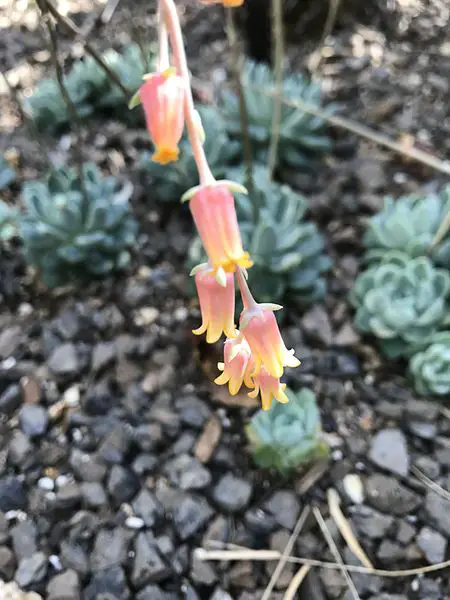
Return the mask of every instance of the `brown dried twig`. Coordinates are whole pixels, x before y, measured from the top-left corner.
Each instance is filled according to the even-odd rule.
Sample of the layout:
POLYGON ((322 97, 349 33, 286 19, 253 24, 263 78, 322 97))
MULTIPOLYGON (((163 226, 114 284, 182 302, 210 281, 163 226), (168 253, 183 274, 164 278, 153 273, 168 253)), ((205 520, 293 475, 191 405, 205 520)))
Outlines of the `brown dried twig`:
POLYGON ((86 196, 86 192, 84 184, 83 155, 81 146, 82 142, 82 133, 81 122, 75 105, 70 96, 64 81, 64 75, 62 66, 59 59, 59 47, 58 38, 54 22, 50 17, 48 9, 49 0, 37 0, 46 26, 49 34, 51 55, 55 70, 58 86, 62 97, 67 107, 71 121, 72 127, 75 127, 77 131, 76 139, 73 146, 73 152, 79 175, 81 192, 86 196))
MULTIPOLYGON (((334 126, 348 131, 377 144, 388 148, 400 154, 430 167, 449 176, 450 174, 450 160, 442 160, 435 156, 413 146, 407 148, 400 143, 393 140, 387 136, 349 119, 340 116, 327 114, 325 109, 318 109, 300 100, 292 100, 283 98, 283 103, 311 115, 322 118, 325 121, 334 126)), ((262 89, 257 86, 248 86, 252 90, 268 96, 275 96, 277 91, 270 91, 262 89)))
POLYGON ((272 179, 276 164, 279 144, 283 102, 283 73, 284 51, 283 9, 283 0, 272 0, 272 34, 274 53, 274 67, 276 95, 274 101, 271 129, 271 136, 269 148, 268 169, 269 179, 272 179))
POLYGON ((101 56, 91 44, 87 41, 82 32, 71 19, 60 14, 59 12, 50 0, 37 0, 38 6, 44 5, 48 11, 56 21, 62 25, 74 36, 82 41, 85 50, 104 71, 115 85, 120 88, 125 98, 128 102, 131 93, 121 81, 117 75, 106 63, 101 56))

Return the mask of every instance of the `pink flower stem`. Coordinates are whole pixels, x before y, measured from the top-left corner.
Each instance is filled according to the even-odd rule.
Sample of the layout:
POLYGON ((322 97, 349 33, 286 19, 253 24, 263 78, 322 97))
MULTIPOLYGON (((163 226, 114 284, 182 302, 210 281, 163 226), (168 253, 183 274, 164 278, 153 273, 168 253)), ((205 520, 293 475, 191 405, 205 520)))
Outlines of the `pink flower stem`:
POLYGON ((204 151, 201 138, 199 134, 194 103, 191 90, 190 79, 180 23, 177 12, 176 6, 174 0, 160 0, 160 7, 163 11, 170 40, 173 57, 178 73, 184 80, 186 85, 185 102, 185 118, 189 139, 199 174, 200 184, 205 185, 212 184, 215 180, 207 161, 204 151))
POLYGON ((157 68, 159 72, 162 72, 169 68, 170 64, 169 53, 169 45, 168 34, 161 4, 159 1, 158 8, 158 63, 157 68))
POLYGON ((253 307, 257 305, 256 301, 252 295, 243 272, 241 268, 237 266, 236 275, 238 284, 241 296, 243 303, 244 309, 248 309, 253 307))

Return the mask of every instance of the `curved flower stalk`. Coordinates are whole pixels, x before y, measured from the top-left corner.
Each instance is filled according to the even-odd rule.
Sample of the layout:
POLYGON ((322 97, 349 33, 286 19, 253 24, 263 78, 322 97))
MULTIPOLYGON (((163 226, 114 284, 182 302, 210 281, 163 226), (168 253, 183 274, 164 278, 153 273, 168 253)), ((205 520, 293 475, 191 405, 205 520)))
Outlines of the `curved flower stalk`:
MULTIPOLYGON (((253 297, 246 282, 246 270, 253 265, 250 255, 244 249, 238 223, 233 192, 245 193, 245 189, 238 184, 228 181, 216 181, 208 164, 203 147, 204 131, 194 106, 181 29, 174 0, 159 0, 159 64, 160 73, 147 76, 137 98, 132 99, 130 107, 142 101, 147 117, 150 134, 157 147, 154 159, 168 162, 177 158, 177 145, 185 123, 199 177, 200 184, 183 194, 182 201, 189 200, 191 213, 209 261, 193 269, 202 316, 202 325, 193 332, 198 335, 206 333, 206 342, 215 343, 224 333, 227 338, 224 345, 224 361, 217 365, 221 373, 214 381, 220 385, 228 384, 229 394, 236 395, 243 385, 250 389, 249 396, 254 397, 261 395, 263 409, 268 411, 274 399, 281 403, 288 402, 284 384, 280 380, 286 366, 295 367, 300 364, 293 351, 287 349, 283 341, 273 311, 282 307, 272 304, 258 304, 253 297), (244 308, 240 318, 240 331, 236 330, 234 321, 235 299, 235 274, 238 282, 244 308), (170 54, 174 69, 167 70, 170 54), (163 122, 171 126, 164 130, 163 122)), ((204 4, 222 4, 227 7, 240 6, 245 0, 203 0, 204 4)))

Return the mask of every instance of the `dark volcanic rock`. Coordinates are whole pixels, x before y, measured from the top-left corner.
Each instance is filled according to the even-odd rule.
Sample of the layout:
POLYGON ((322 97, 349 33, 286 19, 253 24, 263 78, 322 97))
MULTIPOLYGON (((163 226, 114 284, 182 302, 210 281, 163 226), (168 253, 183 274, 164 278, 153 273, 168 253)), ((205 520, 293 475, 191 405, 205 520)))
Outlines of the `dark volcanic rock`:
POLYGON ((223 476, 213 490, 213 498, 220 508, 227 512, 233 513, 241 510, 246 507, 252 494, 252 487, 251 483, 244 479, 236 477, 230 473, 223 476))
POLYGON ((74 344, 70 343, 65 343, 55 349, 50 356, 48 360, 48 365, 51 372, 58 376, 74 376, 80 371, 80 364, 74 344))
POLYGON ((420 505, 422 501, 421 497, 417 494, 404 486, 396 478, 378 474, 368 477, 366 482, 367 502, 382 512, 399 516, 414 512, 420 505))
POLYGON ((211 481, 211 474, 197 459, 187 454, 181 454, 165 464, 165 471, 170 480, 174 485, 179 487, 184 490, 195 489, 202 489, 209 485, 211 481))
POLYGON ((213 516, 214 512, 207 502, 203 498, 188 494, 184 494, 176 503, 173 509, 173 521, 178 534, 182 540, 185 540, 199 531, 209 520, 213 516))
POLYGON ((16 568, 16 561, 13 553, 8 547, 4 546, 0 546, 0 578, 8 581, 12 579, 16 568))
POLYGON ((15 574, 15 580, 20 587, 27 587, 33 584, 39 583, 41 581, 45 578, 47 571, 48 557, 42 552, 37 552, 27 558, 22 559, 19 563, 18 568, 15 574))
POLYGON ((42 406, 29 404, 25 404, 22 408, 19 415, 20 426, 24 434, 30 437, 37 437, 43 435, 46 431, 49 420, 48 412, 42 406))
POLYGON ((38 530, 32 521, 28 520, 17 523, 11 530, 12 543, 15 554, 19 560, 30 557, 38 550, 37 545, 38 530))
POLYGON ((264 503, 263 507, 272 514, 279 525, 288 529, 293 529, 297 521, 301 507, 296 495, 292 492, 285 490, 281 490, 276 492, 264 503))
POLYGON ((91 556, 91 567, 93 571, 97 571, 125 563, 127 556, 127 551, 129 542, 122 528, 118 527, 112 530, 103 529, 98 532, 95 541, 91 556))
POLYGON ((131 578, 132 583, 135 588, 140 589, 148 583, 156 583, 166 578, 170 573, 170 569, 161 557, 155 543, 150 542, 145 533, 140 533, 135 540, 133 567, 131 578))
POLYGON ((22 394, 19 385, 14 383, 7 387, 4 392, 0 396, 0 414, 5 414, 11 417, 14 413, 20 406, 22 402, 22 394))
POLYGON ((362 505, 354 506, 351 511, 352 519, 351 519, 357 531, 361 534, 362 538, 367 537, 371 539, 377 539, 384 538, 394 522, 394 518, 390 515, 384 514, 370 507, 362 505))
POLYGON ((10 510, 25 510, 27 503, 27 499, 23 485, 17 477, 8 476, 0 479, 0 511, 6 512, 10 510))
POLYGON ((406 439, 403 433, 398 429, 384 429, 376 434, 372 440, 371 447, 369 453, 369 458, 378 466, 384 469, 401 476, 405 476, 408 474, 410 461, 407 446, 406 439))
POLYGON ((107 472, 107 468, 106 465, 93 455, 87 454, 76 448, 71 451, 70 459, 69 459, 71 467, 78 478, 84 481, 93 482, 99 482, 103 480, 107 472))
POLYGON ((80 593, 79 576, 74 570, 68 570, 55 576, 50 580, 47 586, 47 600, 80 600, 80 593))
POLYGON ((435 564, 444 561, 446 553, 447 543, 447 539, 440 533, 428 527, 423 527, 421 530, 417 539, 417 544, 424 554, 427 560, 431 564, 435 564))
POLYGON ((448 537, 450 537, 450 501, 431 490, 427 493, 425 509, 429 517, 430 522, 435 526, 437 530, 441 532, 448 537))
POLYGON ((162 505, 153 493, 146 489, 142 489, 132 503, 133 510, 136 516, 142 518, 142 519, 147 527, 151 527, 164 515, 164 510, 162 505))
POLYGON ((116 505, 120 505, 122 503, 131 501, 139 490, 139 481, 134 473, 130 470, 118 465, 114 465, 111 470, 107 486, 108 492, 114 501, 116 505))
POLYGON ((109 600, 130 600, 130 591, 127 585, 124 572, 121 567, 117 566, 94 573, 89 585, 84 590, 83 600, 98 600, 101 598, 109 600))

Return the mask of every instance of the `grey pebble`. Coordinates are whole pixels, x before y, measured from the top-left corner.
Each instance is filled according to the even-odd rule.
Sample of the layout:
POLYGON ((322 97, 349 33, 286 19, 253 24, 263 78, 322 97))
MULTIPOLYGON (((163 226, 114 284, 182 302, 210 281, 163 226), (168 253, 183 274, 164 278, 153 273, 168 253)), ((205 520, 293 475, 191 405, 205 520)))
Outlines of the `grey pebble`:
POLYGON ((252 493, 252 486, 250 482, 244 479, 237 477, 230 473, 228 473, 222 477, 214 488, 213 493, 213 498, 220 508, 227 512, 233 513, 241 510, 247 506, 250 500, 252 493))
POLYGON ((442 534, 437 531, 425 526, 421 529, 417 538, 417 544, 424 554, 428 562, 432 564, 443 562, 445 558, 447 545, 447 540, 442 534))
POLYGON ((150 541, 145 533, 140 533, 135 540, 134 549, 133 569, 131 575, 131 582, 136 589, 140 589, 149 583, 156 583, 166 578, 170 573, 170 569, 161 557, 155 543, 150 541))
POLYGON ((20 427, 24 434, 30 437, 35 437, 42 436, 46 431, 48 426, 49 420, 48 412, 42 406, 31 404, 26 404, 20 409, 19 419, 20 427))
POLYGON ((20 561, 14 578, 20 587, 26 587, 39 582, 45 578, 47 572, 48 562, 47 556, 42 552, 37 552, 29 557, 25 558, 20 561))
POLYGON ((56 575, 49 581, 47 588, 47 600, 80 600, 80 586, 78 574, 72 570, 68 570, 56 575))
POLYGON ((405 476, 408 474, 410 461, 406 439, 403 433, 398 429, 391 428, 379 431, 373 438, 369 452, 369 457, 377 466, 400 476, 405 476))
POLYGON ((197 459, 187 454, 182 454, 167 462, 165 466, 165 472, 172 483, 183 490, 198 489, 202 489, 208 486, 211 481, 211 475, 208 469, 203 466, 197 459))

